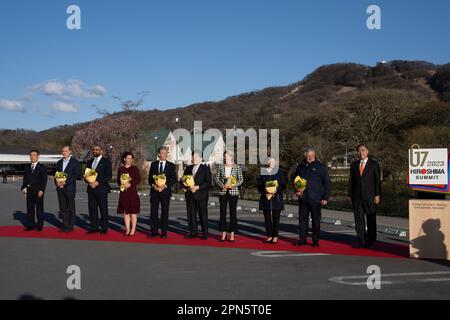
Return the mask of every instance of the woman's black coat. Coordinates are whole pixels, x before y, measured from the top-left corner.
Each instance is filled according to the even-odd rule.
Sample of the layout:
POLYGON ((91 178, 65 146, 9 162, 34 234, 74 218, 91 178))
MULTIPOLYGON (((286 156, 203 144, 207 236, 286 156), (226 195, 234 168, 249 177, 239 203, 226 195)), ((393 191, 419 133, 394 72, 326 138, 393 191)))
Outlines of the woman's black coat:
POLYGON ((260 175, 257 182, 258 190, 261 194, 259 202, 259 210, 268 211, 279 211, 284 210, 283 192, 286 187, 286 181, 284 173, 281 169, 278 169, 278 172, 275 174, 264 175, 260 175), (277 193, 269 201, 266 196, 265 186, 265 182, 268 180, 277 180, 279 185, 277 189, 277 193))

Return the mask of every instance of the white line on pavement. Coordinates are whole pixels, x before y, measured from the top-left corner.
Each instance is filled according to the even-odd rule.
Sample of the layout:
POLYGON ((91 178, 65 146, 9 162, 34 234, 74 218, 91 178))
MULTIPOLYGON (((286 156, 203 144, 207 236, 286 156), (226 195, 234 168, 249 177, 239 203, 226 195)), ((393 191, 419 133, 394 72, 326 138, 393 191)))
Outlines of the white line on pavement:
MULTIPOLYGON (((421 272, 405 273, 401 273, 381 274, 381 278, 404 277, 416 277, 415 279, 385 281, 381 281, 381 284, 404 283, 417 281, 422 282, 433 282, 450 281, 450 278, 433 278, 417 279, 417 277, 426 276, 443 275, 449 275, 450 271, 437 271, 435 272, 421 272)), ((354 276, 338 276, 329 278, 329 281, 341 284, 357 286, 358 285, 367 285, 367 282, 353 282, 348 280, 366 279, 371 275, 356 275, 354 276)))
POLYGON ((252 252, 251 255, 261 257, 277 258, 280 257, 297 257, 316 256, 325 256, 330 254, 320 253, 296 253, 288 251, 258 251, 256 252, 252 252))

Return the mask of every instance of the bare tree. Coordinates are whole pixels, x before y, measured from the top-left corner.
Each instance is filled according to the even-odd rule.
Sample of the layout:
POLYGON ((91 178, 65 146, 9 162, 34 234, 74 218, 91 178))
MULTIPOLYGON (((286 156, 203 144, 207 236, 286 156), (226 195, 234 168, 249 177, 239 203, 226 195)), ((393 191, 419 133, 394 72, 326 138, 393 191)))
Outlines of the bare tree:
POLYGON ((87 128, 77 131, 74 136, 72 144, 75 154, 80 155, 91 149, 92 146, 97 145, 102 147, 105 155, 111 159, 114 169, 118 168, 120 161, 120 157, 123 152, 128 151, 134 153, 138 163, 142 163, 145 159, 145 153, 141 143, 141 136, 138 121, 130 115, 120 115, 116 116, 112 115, 105 118, 91 122, 87 128))
POLYGON ((144 98, 151 92, 147 91, 137 92, 137 98, 135 99, 124 100, 122 97, 118 96, 111 96, 118 101, 119 101, 120 107, 123 109, 121 110, 127 112, 131 111, 135 111, 139 109, 143 104, 144 102, 144 98))

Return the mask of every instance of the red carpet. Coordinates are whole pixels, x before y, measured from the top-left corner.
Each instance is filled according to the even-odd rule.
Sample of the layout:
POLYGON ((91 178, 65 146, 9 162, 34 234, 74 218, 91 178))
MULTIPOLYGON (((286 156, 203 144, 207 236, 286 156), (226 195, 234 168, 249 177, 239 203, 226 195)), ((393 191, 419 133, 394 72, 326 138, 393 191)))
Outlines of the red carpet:
POLYGON ((224 242, 219 242, 217 235, 210 235, 209 240, 193 239, 183 239, 184 235, 178 233, 170 232, 167 239, 155 238, 147 238, 146 234, 138 232, 134 237, 125 237, 119 232, 113 230, 109 230, 107 235, 94 234, 90 235, 86 234, 85 230, 77 228, 72 233, 60 233, 58 229, 53 227, 44 227, 43 232, 31 231, 25 232, 23 226, 0 226, 0 237, 27 238, 56 239, 97 241, 104 241, 138 243, 159 244, 200 246, 226 248, 236 248, 260 250, 273 251, 286 251, 306 253, 320 253, 342 255, 393 258, 405 258, 409 257, 409 250, 408 246, 379 242, 370 250, 353 248, 351 243, 345 243, 321 240, 319 249, 308 245, 299 247, 292 246, 296 239, 280 237, 277 245, 262 243, 263 238, 240 235, 236 235, 236 243, 224 242))

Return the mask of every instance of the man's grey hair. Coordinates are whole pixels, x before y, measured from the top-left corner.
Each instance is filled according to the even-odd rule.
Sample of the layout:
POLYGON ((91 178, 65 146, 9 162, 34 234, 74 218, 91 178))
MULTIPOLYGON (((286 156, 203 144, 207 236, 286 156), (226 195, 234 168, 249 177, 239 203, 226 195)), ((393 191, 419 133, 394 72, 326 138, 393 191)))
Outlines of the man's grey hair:
POLYGON ((273 158, 275 157, 270 156, 265 158, 265 161, 266 165, 269 161, 274 160, 276 164, 277 163, 278 163, 277 159, 273 158))
POLYGON ((304 153, 305 155, 311 152, 314 152, 312 153, 316 154, 316 150, 313 148, 306 148, 304 153))

